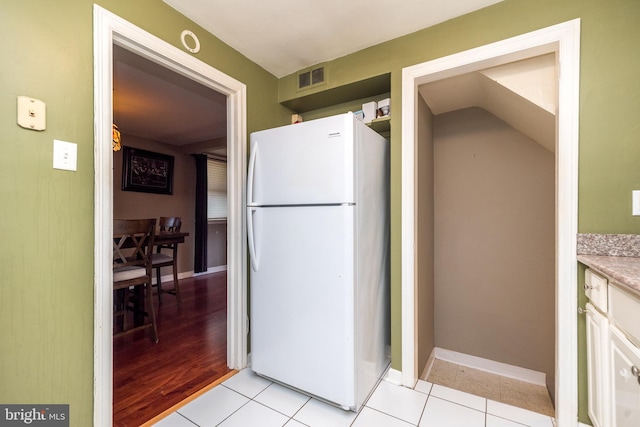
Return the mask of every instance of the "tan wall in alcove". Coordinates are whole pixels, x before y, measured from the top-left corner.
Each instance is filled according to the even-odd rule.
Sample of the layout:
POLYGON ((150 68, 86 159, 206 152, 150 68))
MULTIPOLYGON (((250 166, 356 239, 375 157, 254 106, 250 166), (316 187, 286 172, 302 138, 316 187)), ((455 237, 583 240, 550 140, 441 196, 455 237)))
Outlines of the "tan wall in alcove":
POLYGON ((418 97, 418 140, 416 152, 417 165, 416 170, 417 217, 416 228, 416 259, 417 293, 416 302, 418 358, 418 374, 421 375, 434 348, 434 307, 435 300, 434 289, 434 134, 434 116, 422 97, 418 97))
POLYGON ((548 388, 554 396, 555 363, 555 155, 484 110, 476 107, 435 116, 435 346, 546 373, 548 388))

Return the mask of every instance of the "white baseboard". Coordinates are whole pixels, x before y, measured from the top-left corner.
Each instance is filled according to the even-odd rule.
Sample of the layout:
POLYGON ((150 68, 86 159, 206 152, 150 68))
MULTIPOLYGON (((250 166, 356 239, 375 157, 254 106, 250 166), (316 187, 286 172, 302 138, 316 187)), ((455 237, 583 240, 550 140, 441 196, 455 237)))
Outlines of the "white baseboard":
MULTIPOLYGON (((194 272, 193 271, 190 271, 186 272, 178 273, 178 280, 184 279, 185 278, 189 278, 194 276, 194 272)), ((173 277, 172 273, 167 275, 161 275, 161 280, 163 284, 169 282, 173 282, 173 277)), ((157 277, 155 274, 155 269, 154 272, 152 282, 153 284, 157 284, 157 277)))
POLYGON ((402 372, 398 370, 391 368, 389 368, 385 377, 384 376, 384 380, 396 385, 402 385, 402 372))
POLYGON ((196 277, 199 276, 207 274, 215 273, 225 271, 227 271, 227 265, 220 265, 222 266, 209 267, 206 272, 194 273, 191 270, 191 275, 196 277))
MULTIPOLYGON (((186 278, 202 276, 203 275, 215 273, 223 271, 227 271, 227 265, 223 265, 221 266, 209 267, 206 272, 194 273, 194 270, 178 273, 178 280, 184 279, 186 278)), ((162 283, 169 282, 173 282, 173 277, 172 273, 167 275, 162 275, 161 277, 162 283)), ((155 284, 157 283, 155 272, 155 269, 154 272, 152 283, 155 284)))
POLYGON ((419 379, 426 380, 435 360, 435 351, 436 347, 431 353, 428 359, 424 369, 419 377, 419 379))
POLYGON ((433 354, 438 359, 487 372, 510 378, 538 385, 546 386, 546 374, 528 369, 502 363, 478 357, 436 347, 433 354))
MULTIPOLYGON (((190 271, 186 272, 178 273, 178 280, 182 280, 181 279, 193 277, 194 275, 193 271, 190 271)), ((161 276, 163 282, 172 280, 172 275, 168 275, 166 276, 161 276)))

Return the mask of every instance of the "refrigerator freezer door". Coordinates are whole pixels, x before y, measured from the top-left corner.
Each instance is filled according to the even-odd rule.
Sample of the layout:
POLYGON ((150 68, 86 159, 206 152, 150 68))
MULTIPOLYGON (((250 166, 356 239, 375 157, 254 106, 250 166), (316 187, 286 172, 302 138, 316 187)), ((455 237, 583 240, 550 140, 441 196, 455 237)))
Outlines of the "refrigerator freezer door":
POLYGON ((256 271, 251 269, 251 349, 252 369, 257 373, 345 407, 355 407, 354 384, 354 279, 353 260, 354 234, 353 229, 355 210, 353 206, 307 206, 291 207, 248 208, 248 220, 252 222, 256 271))
POLYGON ((253 133, 251 137, 251 152, 249 165, 247 198, 249 206, 328 204, 354 203, 354 121, 352 114, 340 115, 253 133))

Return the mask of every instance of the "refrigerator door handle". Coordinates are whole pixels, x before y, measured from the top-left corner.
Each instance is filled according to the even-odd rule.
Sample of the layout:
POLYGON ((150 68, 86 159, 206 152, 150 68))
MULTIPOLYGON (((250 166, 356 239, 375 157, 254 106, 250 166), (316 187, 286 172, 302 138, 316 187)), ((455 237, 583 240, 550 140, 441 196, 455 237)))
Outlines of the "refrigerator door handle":
POLYGON ((257 156, 258 146, 254 145, 250 156, 248 169, 247 190, 247 204, 252 205, 254 200, 253 197, 253 189, 255 166, 256 158, 257 156))
POLYGON ((258 261, 255 246, 255 240, 253 222, 254 224, 254 213, 256 212, 256 208, 249 207, 247 210, 247 230, 249 250, 249 255, 251 267, 253 271, 258 271, 258 261))

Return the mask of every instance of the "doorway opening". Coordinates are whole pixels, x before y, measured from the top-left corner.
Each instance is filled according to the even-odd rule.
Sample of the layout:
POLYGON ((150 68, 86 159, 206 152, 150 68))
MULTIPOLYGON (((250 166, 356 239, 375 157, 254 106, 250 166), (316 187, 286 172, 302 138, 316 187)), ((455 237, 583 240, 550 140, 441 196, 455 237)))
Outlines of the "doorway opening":
POLYGON ((154 344, 144 332, 113 338, 113 425, 137 425, 152 419, 199 393, 230 371, 227 365, 226 330, 227 202, 226 131, 227 127, 226 96, 114 44, 113 49, 113 118, 121 134, 120 149, 113 152, 114 196, 114 218, 182 218, 180 231, 189 235, 179 246, 176 269, 180 293, 173 291, 172 267, 162 269, 159 273, 164 292, 159 293, 157 273, 155 279, 154 311, 160 340, 154 344), (172 157, 173 163, 170 195, 152 192, 128 191, 121 187, 120 177, 125 178, 126 154, 142 150, 172 157), (201 189, 208 193, 206 224, 199 227, 194 219, 206 216, 198 208, 204 209, 202 197, 198 197, 198 170, 205 162, 196 160, 195 155, 217 158, 206 160, 207 187, 201 189), (207 256, 196 254, 205 248, 207 256))
POLYGON ((416 235, 417 223, 417 160, 419 95, 417 90, 421 85, 542 55, 554 54, 559 68, 555 158, 555 274, 554 278, 555 314, 555 376, 556 420, 560 426, 575 426, 577 422, 577 268, 576 252, 577 206, 578 101, 579 88, 579 19, 569 22, 403 69, 402 148, 402 354, 402 384, 412 387, 420 373, 418 344, 424 331, 419 331, 417 297, 419 286, 416 256, 420 250, 416 235))
POLYGON ((94 5, 94 118, 95 138, 94 147, 95 189, 94 204, 95 210, 94 291, 94 425, 112 425, 113 378, 112 305, 112 272, 113 172, 112 129, 113 83, 112 79, 113 61, 113 45, 119 46, 226 96, 228 117, 227 126, 228 192, 227 301, 227 366, 232 369, 240 369, 246 366, 247 351, 246 322, 246 239, 244 234, 246 217, 243 207, 245 203, 246 139, 246 89, 245 85, 199 60, 100 7, 94 5))
MULTIPOLYGON (((417 228, 417 270, 418 362, 420 378, 496 401, 552 416, 555 373, 555 115, 545 111, 543 123, 537 123, 536 129, 548 128, 552 145, 549 150, 542 142, 520 131, 520 121, 530 122, 542 107, 517 93, 505 93, 507 79, 489 80, 483 97, 494 101, 486 108, 466 106, 466 102, 451 106, 444 113, 430 95, 433 90, 430 84, 421 86, 420 116, 419 122, 430 121, 432 125, 418 127, 417 228), (458 369, 455 381, 442 375, 451 363, 468 367, 458 369), (506 95, 503 106, 509 111, 520 110, 516 117, 508 118, 502 113, 498 94, 506 95), (514 390, 527 395, 527 399, 515 399, 514 390), (524 387, 527 382, 538 387, 524 387)), ((552 83, 555 79, 555 58, 551 57, 549 74, 539 68, 544 56, 511 65, 529 68, 531 74, 548 74, 552 83)), ((456 98, 457 90, 453 87, 443 92, 447 99, 456 98)), ((480 73, 473 73, 470 77, 485 77, 480 73)))

